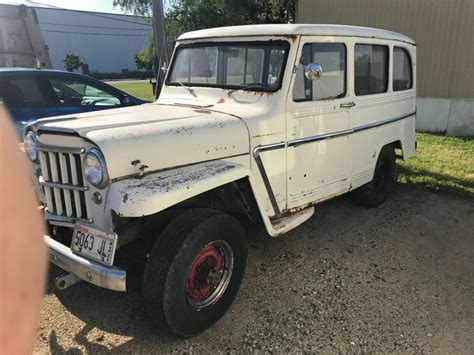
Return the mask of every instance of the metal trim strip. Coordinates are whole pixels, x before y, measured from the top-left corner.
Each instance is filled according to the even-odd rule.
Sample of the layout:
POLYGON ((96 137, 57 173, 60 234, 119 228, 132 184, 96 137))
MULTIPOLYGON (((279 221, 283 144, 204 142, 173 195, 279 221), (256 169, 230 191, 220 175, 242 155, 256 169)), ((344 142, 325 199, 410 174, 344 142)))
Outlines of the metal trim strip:
POLYGON ((279 217, 281 216, 281 213, 271 186, 269 179, 267 175, 261 159, 260 154, 262 152, 279 149, 283 148, 287 145, 283 142, 279 143, 276 143, 263 146, 257 146, 253 151, 253 155, 260 173, 262 177, 264 184, 270 199, 271 204, 276 216, 279 217))

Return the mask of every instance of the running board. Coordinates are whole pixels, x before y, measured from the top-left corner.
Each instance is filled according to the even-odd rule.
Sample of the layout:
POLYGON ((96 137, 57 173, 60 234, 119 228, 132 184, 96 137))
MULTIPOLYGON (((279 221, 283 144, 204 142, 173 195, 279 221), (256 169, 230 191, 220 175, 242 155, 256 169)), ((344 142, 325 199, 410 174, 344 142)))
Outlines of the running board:
POLYGON ((314 207, 310 207, 301 211, 279 219, 271 223, 272 231, 271 236, 275 237, 285 233, 295 228, 306 221, 314 215, 315 209, 314 207))

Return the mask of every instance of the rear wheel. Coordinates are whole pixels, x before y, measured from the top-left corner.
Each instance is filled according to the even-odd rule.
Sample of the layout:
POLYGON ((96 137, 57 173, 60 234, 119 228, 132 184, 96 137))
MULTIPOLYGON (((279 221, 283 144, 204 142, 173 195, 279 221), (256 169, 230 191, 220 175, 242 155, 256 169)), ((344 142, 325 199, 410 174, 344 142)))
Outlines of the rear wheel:
POLYGON ((391 144, 383 147, 379 155, 375 168, 373 180, 367 184, 353 191, 352 195, 354 200, 359 204, 363 206, 372 208, 377 207, 384 203, 391 191, 395 180, 395 159, 396 159, 394 146, 391 144))
POLYGON ((207 209, 194 209, 185 212, 169 224, 160 237, 153 248, 145 269, 143 284, 143 291, 145 306, 151 317, 160 328, 184 337, 193 336, 207 329, 223 315, 231 304, 237 293, 245 270, 247 254, 247 244, 244 231, 238 221, 230 216, 218 211, 207 209))

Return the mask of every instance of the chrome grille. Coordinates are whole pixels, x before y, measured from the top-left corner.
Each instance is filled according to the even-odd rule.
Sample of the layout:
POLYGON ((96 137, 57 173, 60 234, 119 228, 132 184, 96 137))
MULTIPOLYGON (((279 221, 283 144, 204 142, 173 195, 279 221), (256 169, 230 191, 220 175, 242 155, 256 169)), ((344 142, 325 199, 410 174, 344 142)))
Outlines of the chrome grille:
POLYGON ((43 189, 46 201, 46 205, 48 212, 59 216, 82 219, 87 218, 87 210, 85 200, 85 192, 88 188, 83 183, 81 156, 78 149, 70 149, 64 148, 64 152, 57 148, 51 151, 46 148, 39 148, 38 153, 41 170, 40 183, 43 189))

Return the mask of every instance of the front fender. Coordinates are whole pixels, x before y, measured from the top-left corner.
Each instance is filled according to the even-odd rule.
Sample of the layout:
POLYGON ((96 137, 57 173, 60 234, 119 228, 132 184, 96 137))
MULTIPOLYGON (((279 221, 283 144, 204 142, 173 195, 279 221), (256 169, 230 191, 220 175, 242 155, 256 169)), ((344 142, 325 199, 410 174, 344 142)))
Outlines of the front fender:
POLYGON ((140 217, 154 214, 185 200, 202 193, 231 182, 249 176, 250 172, 248 168, 242 165, 219 160, 152 173, 144 176, 121 180, 112 183, 109 190, 108 199, 110 208, 123 217, 140 217))

